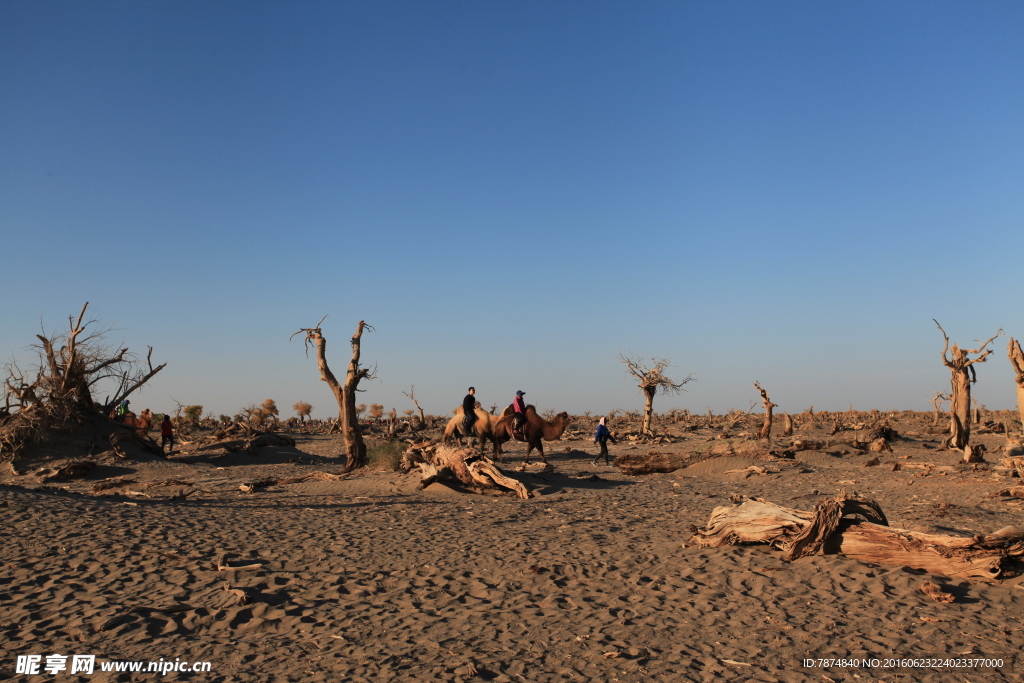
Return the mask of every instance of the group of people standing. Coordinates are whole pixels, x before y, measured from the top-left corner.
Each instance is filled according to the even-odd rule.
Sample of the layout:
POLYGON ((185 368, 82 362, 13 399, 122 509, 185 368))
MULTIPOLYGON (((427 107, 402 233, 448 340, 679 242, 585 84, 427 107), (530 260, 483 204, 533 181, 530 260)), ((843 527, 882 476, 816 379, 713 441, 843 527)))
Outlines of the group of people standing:
MULTIPOLYGON (((475 412, 478 402, 475 396, 476 392, 475 387, 470 386, 463 400, 463 433, 468 436, 474 435, 474 427, 477 417, 475 412)), ((594 443, 599 445, 600 451, 591 464, 597 464, 601 457, 604 457, 606 465, 611 465, 611 460, 607 445, 609 441, 617 443, 615 438, 608 429, 606 423, 606 417, 601 417, 594 438, 594 443)), ((513 434, 522 437, 524 427, 527 421, 526 413, 525 392, 518 389, 512 403, 513 415, 513 434)))

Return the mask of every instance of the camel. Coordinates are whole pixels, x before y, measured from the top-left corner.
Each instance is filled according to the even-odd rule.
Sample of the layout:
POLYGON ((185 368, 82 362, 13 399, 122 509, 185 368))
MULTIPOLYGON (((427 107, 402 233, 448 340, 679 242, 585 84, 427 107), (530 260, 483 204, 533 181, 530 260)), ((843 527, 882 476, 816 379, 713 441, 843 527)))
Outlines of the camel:
POLYGON ((134 429, 140 437, 146 437, 152 427, 152 412, 147 409, 142 412, 140 416, 136 416, 133 412, 127 412, 123 417, 121 421, 124 425, 134 429))
MULTIPOLYGON (((569 422, 569 415, 565 412, 560 412, 550 423, 537 414, 534 405, 527 405, 526 410, 526 424, 523 431, 526 438, 527 448, 524 464, 528 463, 530 454, 535 447, 543 462, 547 464, 543 449, 542 440, 551 441, 560 439, 569 422)), ((494 427, 494 439, 496 458, 499 443, 515 438, 512 433, 512 415, 506 411, 494 427)))
MULTIPOLYGON (((475 413, 477 417, 474 425, 480 439, 480 452, 484 452, 486 441, 491 440, 494 444, 495 457, 500 460, 500 445, 494 440, 494 428, 501 416, 495 415, 477 407, 475 413)), ((450 439, 454 438, 458 444, 462 446, 464 409, 460 405, 446 426, 442 439, 442 444, 446 444, 450 439)), ((510 413, 511 409, 509 406, 502 414, 510 413)))

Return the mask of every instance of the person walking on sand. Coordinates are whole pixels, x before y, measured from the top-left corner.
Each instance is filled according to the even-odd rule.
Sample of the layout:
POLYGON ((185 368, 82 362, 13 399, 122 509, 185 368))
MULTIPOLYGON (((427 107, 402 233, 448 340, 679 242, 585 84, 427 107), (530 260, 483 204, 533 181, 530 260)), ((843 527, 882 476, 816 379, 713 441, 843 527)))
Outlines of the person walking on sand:
POLYGON ((163 453, 164 444, 169 444, 168 455, 173 453, 174 443, 173 430, 174 426, 168 414, 165 414, 161 427, 161 452, 163 453))
POLYGON ((465 437, 473 436, 473 427, 477 418, 475 411, 477 402, 475 398, 475 388, 470 386, 467 394, 464 398, 462 406, 464 411, 463 430, 465 437))
POLYGON ((610 466, 610 458, 607 443, 609 439, 613 443, 617 443, 615 439, 607 428, 606 423, 606 417, 601 417, 595 434, 594 443, 600 444, 600 452, 591 463, 596 465, 603 454, 606 466, 610 466))

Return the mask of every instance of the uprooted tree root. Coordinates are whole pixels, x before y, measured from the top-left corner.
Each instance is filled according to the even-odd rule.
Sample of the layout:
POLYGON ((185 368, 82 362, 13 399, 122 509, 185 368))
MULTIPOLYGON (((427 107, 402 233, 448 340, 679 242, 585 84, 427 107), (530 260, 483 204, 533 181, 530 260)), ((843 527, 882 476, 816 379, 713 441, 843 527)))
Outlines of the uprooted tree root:
POLYGON ((528 499, 530 494, 526 486, 517 480, 506 475, 489 459, 472 448, 451 448, 427 442, 412 445, 403 455, 401 468, 404 473, 408 473, 418 466, 421 472, 420 490, 437 481, 454 480, 465 487, 478 492, 485 490, 508 490, 514 492, 520 499, 528 499))
POLYGON ((96 320, 85 320, 88 301, 77 316, 68 318, 68 330, 63 333, 35 335, 39 342, 32 347, 37 352, 38 360, 29 371, 23 371, 15 361, 7 365, 0 411, 0 461, 13 461, 28 450, 62 435, 77 433, 85 436, 95 444, 102 437, 108 437, 116 453, 119 449, 119 440, 127 438, 122 432, 134 434, 136 443, 146 450, 160 452, 153 441, 136 434, 129 427, 108 419, 114 407, 146 383, 166 365, 152 366, 152 347, 144 360, 129 353, 129 348, 109 345, 105 339, 106 329, 99 327, 96 320), (107 402, 96 402, 93 394, 98 385, 114 389, 107 402))
POLYGON ((890 527, 881 509, 875 501, 847 495, 845 491, 834 498, 821 501, 813 511, 792 510, 761 499, 747 499, 736 505, 714 508, 704 529, 693 528, 695 542, 704 547, 718 547, 743 543, 767 543, 783 550, 786 562, 817 553, 841 554, 863 562, 907 566, 934 574, 960 578, 991 580, 1001 578, 1011 562, 1024 556, 1024 526, 1009 526, 991 534, 960 537, 928 534, 890 527))

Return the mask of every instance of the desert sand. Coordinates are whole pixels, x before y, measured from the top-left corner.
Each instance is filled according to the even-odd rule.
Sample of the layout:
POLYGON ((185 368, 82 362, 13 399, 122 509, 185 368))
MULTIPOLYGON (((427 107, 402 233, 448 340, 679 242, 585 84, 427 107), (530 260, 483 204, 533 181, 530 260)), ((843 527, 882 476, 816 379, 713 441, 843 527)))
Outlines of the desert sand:
MULTIPOLYGON (((628 476, 613 467, 595 466, 590 423, 577 422, 561 441, 547 445, 552 468, 515 472, 525 447, 512 444, 502 470, 526 484, 533 496, 481 495, 438 482, 420 491, 418 473, 360 470, 343 480, 264 486, 244 494, 240 484, 339 469, 340 442, 333 436, 296 433, 296 447, 262 448, 257 455, 178 452, 168 459, 95 455, 98 466, 83 478, 45 482, 36 472, 70 457, 57 444, 46 459, 7 468, 0 482, 0 638, 6 650, 0 676, 29 681, 43 677, 14 674, 17 655, 95 654, 98 664, 87 680, 332 681, 915 681, 1024 681, 1024 579, 1014 571, 1001 581, 955 581, 902 567, 863 564, 839 555, 816 555, 785 564, 778 551, 762 545, 701 549, 689 540, 715 507, 747 495, 810 511, 817 501, 845 489, 876 499, 894 526, 960 536, 1022 524, 1023 499, 995 494, 1020 481, 998 466, 1001 434, 976 436, 990 447, 985 464, 960 465, 961 454, 936 448, 941 438, 913 425, 894 425, 902 436, 876 467, 864 465, 877 455, 844 448, 797 452, 791 461, 774 462, 734 456, 709 459, 671 473, 628 476), (130 673, 100 672, 100 661, 174 661, 210 662, 210 672, 130 673), (956 596, 951 604, 938 603, 919 590, 929 580, 956 596), (1001 660, 1001 666, 950 667, 923 660, 1001 660), (93 493, 98 483, 120 478, 125 483, 93 493), (764 467, 766 474, 730 472, 752 465, 764 467)), ((706 452, 718 432, 698 428, 656 445, 619 441, 611 455, 640 450, 706 452)), ((797 436, 827 438, 823 432, 798 431, 797 436)))

